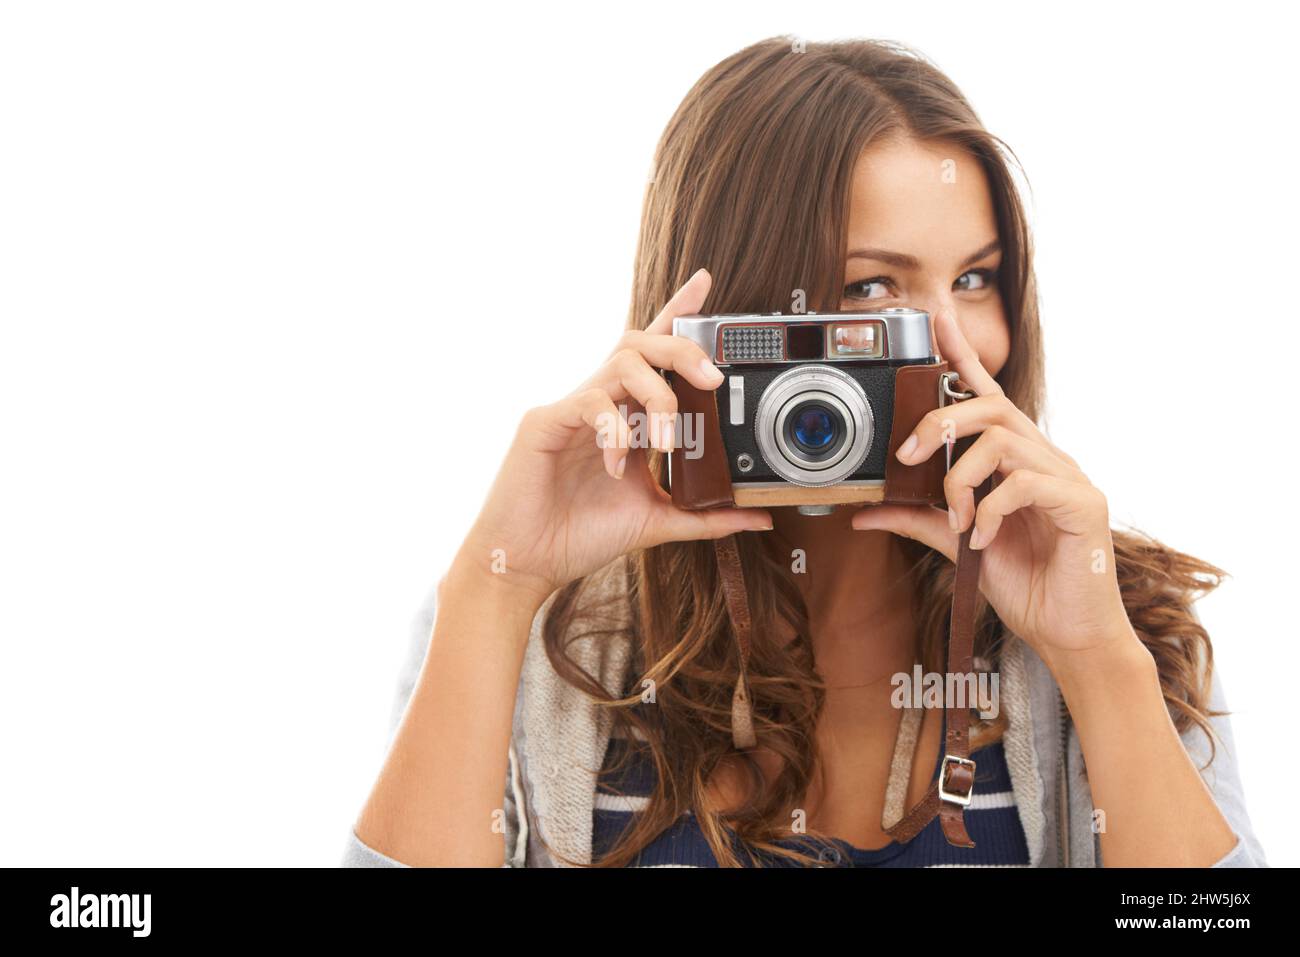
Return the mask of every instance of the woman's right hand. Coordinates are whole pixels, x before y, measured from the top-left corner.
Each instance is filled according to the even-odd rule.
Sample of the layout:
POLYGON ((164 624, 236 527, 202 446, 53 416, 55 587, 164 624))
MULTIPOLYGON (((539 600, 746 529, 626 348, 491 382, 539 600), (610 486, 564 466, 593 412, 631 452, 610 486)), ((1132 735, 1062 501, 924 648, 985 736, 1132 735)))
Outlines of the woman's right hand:
POLYGON ((646 433, 659 433, 651 440, 660 451, 671 451, 677 410, 675 393, 656 369, 671 369, 700 389, 715 390, 725 378, 695 342, 671 335, 674 317, 699 312, 712 280, 702 268, 683 285, 645 331, 628 331, 596 373, 564 399, 529 411, 523 418, 485 504, 462 549, 462 556, 481 568, 490 568, 542 600, 558 587, 597 570, 622 554, 670 541, 719 538, 738 531, 771 529, 771 515, 763 509, 722 508, 694 511, 678 509, 650 474, 645 449, 629 447, 629 425, 618 408, 619 403, 647 412, 646 433))

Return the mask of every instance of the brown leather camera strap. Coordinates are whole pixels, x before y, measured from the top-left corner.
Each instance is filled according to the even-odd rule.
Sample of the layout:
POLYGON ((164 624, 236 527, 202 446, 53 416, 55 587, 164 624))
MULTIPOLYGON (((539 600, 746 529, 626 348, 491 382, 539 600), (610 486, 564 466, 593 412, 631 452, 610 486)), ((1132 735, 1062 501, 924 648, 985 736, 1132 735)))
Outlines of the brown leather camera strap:
MULTIPOLYGON (((947 841, 954 846, 975 847, 965 827, 964 811, 971 801, 975 770, 969 747, 970 706, 948 708, 945 700, 945 722, 944 753, 939 775, 922 799, 894 824, 884 829, 894 840, 904 843, 916 836, 937 814, 947 841)), ((735 536, 727 536, 714 542, 721 583, 740 654, 740 670, 732 706, 733 738, 738 749, 752 748, 756 743, 747 678, 751 637, 751 619, 743 569, 735 536)), ((970 548, 970 528, 960 534, 955 572, 947 650, 947 674, 964 675, 972 671, 975 622, 981 552, 970 548)), ((992 490, 992 475, 974 492, 976 506, 992 490)))
POLYGON ((718 569, 735 639, 739 650, 739 674, 733 694, 731 717, 734 744, 739 749, 753 748, 756 744, 752 711, 747 684, 747 675, 750 652, 751 617, 743 569, 735 534, 714 541, 718 569))

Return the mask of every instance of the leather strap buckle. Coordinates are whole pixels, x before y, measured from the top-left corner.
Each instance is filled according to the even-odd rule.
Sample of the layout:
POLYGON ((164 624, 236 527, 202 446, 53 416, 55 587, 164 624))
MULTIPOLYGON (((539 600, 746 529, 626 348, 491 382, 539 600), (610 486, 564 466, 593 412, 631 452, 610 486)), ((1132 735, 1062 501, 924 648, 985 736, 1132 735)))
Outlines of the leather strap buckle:
MULTIPOLYGON (((939 401, 939 408, 945 408, 949 403, 949 399, 953 402, 961 401, 976 397, 975 393, 967 391, 959 391, 954 388, 959 379, 958 373, 954 371, 948 371, 941 374, 938 379, 939 401)), ((944 442, 945 454, 945 472, 950 471, 953 453, 956 442, 955 436, 946 433, 944 442)))
POLYGON ((955 387, 959 379, 959 374, 954 371, 948 371, 941 374, 938 379, 939 393, 939 404, 941 408, 948 404, 948 400, 959 401, 977 397, 973 391, 958 391, 955 387))
POLYGON ((946 801, 966 807, 970 805, 972 798, 976 764, 974 760, 960 757, 945 753, 943 766, 938 785, 938 793, 941 801, 946 801), (965 790, 964 794, 948 790, 946 786, 954 766, 969 769, 970 779, 969 785, 965 790))

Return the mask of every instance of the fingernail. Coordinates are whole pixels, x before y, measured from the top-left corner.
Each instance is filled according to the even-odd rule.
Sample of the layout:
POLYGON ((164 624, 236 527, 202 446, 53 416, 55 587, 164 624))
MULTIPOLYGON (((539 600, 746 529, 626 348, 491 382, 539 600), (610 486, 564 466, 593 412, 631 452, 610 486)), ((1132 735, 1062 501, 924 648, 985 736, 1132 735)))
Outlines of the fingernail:
POLYGON ((671 452, 674 446, 675 434, 674 422, 667 417, 660 425, 660 450, 666 452, 671 452))
POLYGON ((949 507, 948 510, 948 516, 950 527, 953 531, 958 531, 958 520, 955 512, 953 508, 949 507))
POLYGON ((897 455, 898 458, 904 460, 910 457, 915 451, 919 443, 917 436, 913 433, 898 450, 897 455))
POLYGON ((980 530, 977 526, 972 528, 970 536, 970 540, 969 544, 972 549, 977 549, 981 547, 982 543, 980 530))
POLYGON ((708 359, 702 359, 700 362, 700 369, 703 376, 708 380, 716 383, 720 383, 724 377, 722 372, 708 359))
POLYGON ((616 466, 615 473, 615 478, 620 479, 623 477, 627 461, 627 457, 625 456, 619 460, 616 466))

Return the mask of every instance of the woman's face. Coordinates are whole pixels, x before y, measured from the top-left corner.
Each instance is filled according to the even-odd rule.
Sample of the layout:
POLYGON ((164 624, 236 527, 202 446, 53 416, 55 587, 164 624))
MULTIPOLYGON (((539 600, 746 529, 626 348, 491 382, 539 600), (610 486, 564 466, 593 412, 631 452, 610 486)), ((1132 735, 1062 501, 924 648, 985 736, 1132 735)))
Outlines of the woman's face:
POLYGON ((983 169, 975 159, 958 147, 899 138, 876 144, 864 151, 855 168, 848 232, 846 282, 840 311, 868 311, 891 306, 910 306, 934 314, 944 307, 951 308, 968 342, 977 350, 982 365, 995 377, 1009 357, 1010 332, 997 279, 1001 257, 993 200, 983 169))

